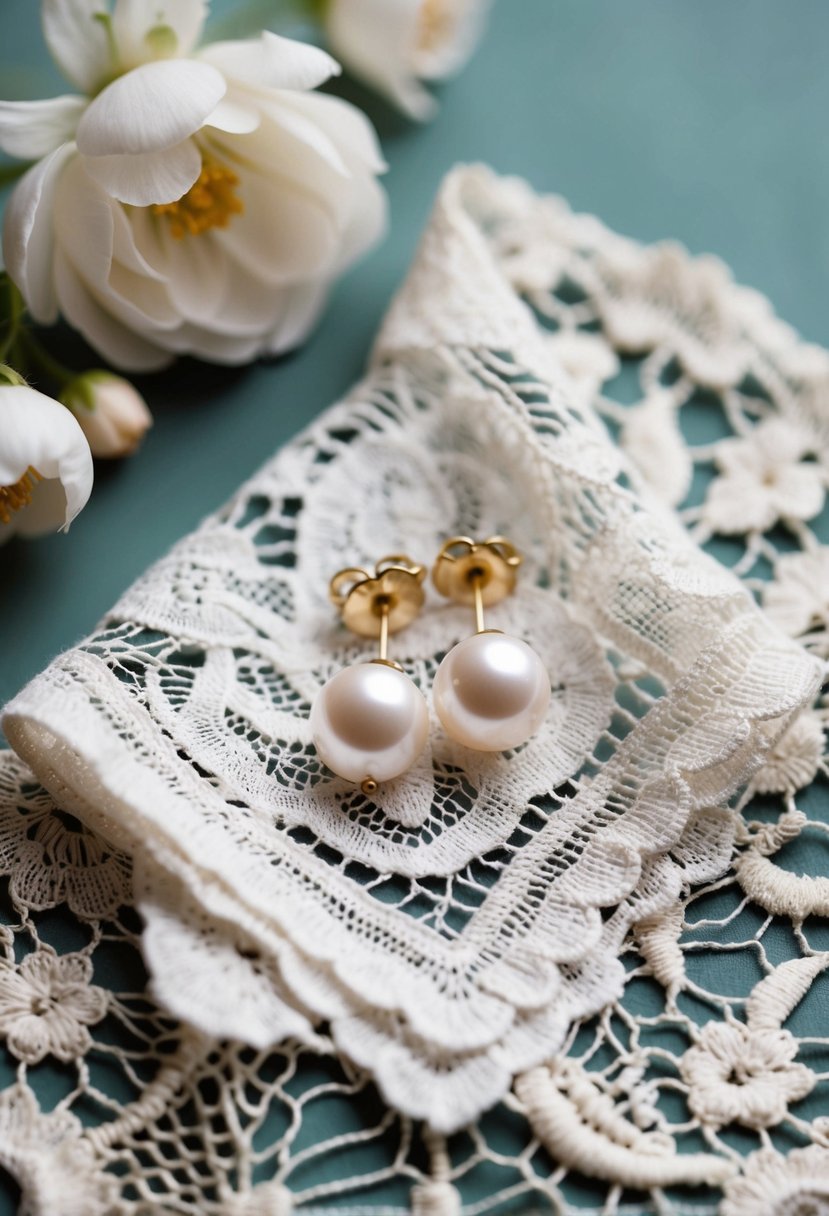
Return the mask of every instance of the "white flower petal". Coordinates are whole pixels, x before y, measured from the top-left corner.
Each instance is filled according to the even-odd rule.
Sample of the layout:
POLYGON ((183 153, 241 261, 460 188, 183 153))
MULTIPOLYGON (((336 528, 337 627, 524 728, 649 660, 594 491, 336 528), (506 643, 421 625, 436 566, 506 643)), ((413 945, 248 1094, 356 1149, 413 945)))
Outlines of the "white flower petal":
POLYGON ((221 101, 205 121, 205 125, 232 134, 247 134, 256 130, 260 124, 261 118, 254 106, 247 106, 239 102, 226 98, 221 101))
POLYGON ((55 61, 67 79, 87 93, 93 93, 103 80, 111 73, 112 67, 109 43, 104 25, 96 18, 105 8, 100 0, 42 0, 41 19, 45 40, 55 61))
POLYGON ((34 537, 58 531, 64 526, 67 514, 67 498, 62 482, 54 477, 38 484, 34 490, 31 503, 14 518, 10 526, 16 534, 26 537, 34 537))
POLYGON ((52 269, 54 252, 53 217, 59 180, 64 169, 75 153, 74 144, 66 144, 31 168, 17 184, 6 207, 3 230, 3 250, 8 271, 21 292, 34 319, 43 324, 53 323, 57 318, 57 300, 52 269))
POLYGON ((92 460, 88 445, 79 425, 67 409, 49 397, 25 386, 0 386, 0 485, 13 485, 31 465, 46 479, 58 479, 62 487, 62 495, 39 485, 31 506, 22 509, 15 521, 17 531, 32 533, 67 527, 85 504, 91 491, 93 480, 92 460), (43 502, 35 512, 35 501, 42 498, 43 502), (25 518, 30 510, 34 513, 29 519, 25 518))
POLYGON ((8 155, 25 160, 35 160, 48 155, 73 138, 78 121, 87 104, 86 99, 78 96, 68 95, 39 101, 0 102, 0 149, 8 155))
POLYGON ((417 80, 416 59, 422 0, 331 0, 325 19, 328 36, 335 53, 351 72, 385 95, 411 117, 421 120, 431 117, 437 108, 435 102, 417 80))
POLYGON ((333 273, 340 274, 382 239, 388 225, 388 201, 384 190, 374 178, 355 179, 352 203, 352 219, 342 235, 338 261, 333 268, 333 273))
POLYGON ((80 159, 69 166, 61 186, 61 205, 55 213, 55 237, 78 276, 97 299, 106 298, 108 307, 119 320, 140 332, 148 327, 175 327, 179 322, 179 317, 169 298, 165 279, 150 268, 136 249, 130 226, 122 207, 104 192, 85 171, 80 159))
POLYGON ((307 197, 287 183, 279 191, 271 181, 249 171, 242 180, 239 195, 246 209, 226 229, 216 232, 215 238, 227 252, 256 276, 275 284, 281 285, 323 273, 336 257, 339 233, 334 219, 321 200, 312 195, 307 197))
POLYGON ((90 104, 78 125, 77 140, 79 150, 86 156, 94 157, 155 152, 172 148, 199 130, 226 92, 226 84, 221 74, 207 63, 177 59, 148 63, 136 68, 112 82, 90 104))
POLYGON ((126 269, 167 285, 168 277, 167 272, 156 270, 145 258, 138 246, 135 232, 134 219, 139 216, 144 217, 150 224, 155 226, 157 222, 150 208, 141 208, 131 212, 128 220, 124 207, 114 201, 110 203, 113 223, 113 246, 112 253, 113 259, 121 264, 126 269))
POLYGON ((161 151, 145 153, 89 157, 85 158, 85 167, 90 176, 101 185, 108 194, 118 201, 136 206, 168 203, 180 199, 198 179, 202 165, 202 158, 193 140, 188 137, 179 144, 161 151))
POLYGON ((298 332, 308 332, 304 318, 314 316, 324 301, 327 283, 300 284, 282 289, 260 276, 261 264, 254 264, 254 269, 231 255, 223 242, 225 234, 209 233, 198 239, 175 240, 165 226, 152 223, 142 211, 133 214, 133 228, 140 251, 152 264, 166 267, 167 287, 171 301, 189 324, 170 335, 159 335, 159 341, 176 349, 215 351, 217 341, 229 340, 225 347, 227 360, 238 361, 240 351, 258 353, 264 347, 267 353, 276 353, 270 346, 274 334, 285 335, 279 350, 296 344, 298 332), (303 314, 295 323, 292 317, 303 314))
POLYGON ((315 324, 326 302, 329 288, 329 282, 318 282, 299 285, 290 289, 287 294, 285 312, 268 337, 265 352, 271 355, 279 355, 296 347, 302 343, 315 324))
MULTIPOLYGON (((262 109, 272 124, 281 128, 283 132, 299 144, 303 144, 336 173, 344 177, 350 174, 337 145, 320 124, 309 119, 292 107, 276 102, 263 103, 262 109)), ((286 170, 290 174, 290 161, 286 170)))
POLYGON ((107 280, 99 287, 90 284, 93 293, 100 302, 105 301, 115 317, 138 333, 176 328, 182 318, 180 312, 171 299, 166 285, 153 278, 132 271, 114 259, 107 280))
POLYGON ((175 35, 174 55, 181 56, 189 54, 198 42, 206 18, 208 6, 205 0, 154 0, 149 4, 144 0, 116 0, 112 15, 112 26, 118 48, 120 61, 123 66, 132 67, 156 58, 152 41, 146 38, 150 30, 159 27, 167 27, 175 35))
POLYGON ((158 370, 170 362, 169 355, 151 340, 132 330, 117 320, 107 308, 95 298, 88 286, 84 284, 66 256, 59 251, 55 261, 55 279, 61 311, 67 319, 105 359, 121 370, 134 372, 158 370))
POLYGON ((215 322, 225 290, 229 273, 228 258, 211 233, 204 234, 197 239, 175 239, 165 223, 157 221, 147 209, 137 209, 130 215, 129 230, 137 256, 155 275, 162 276, 171 304, 180 315, 197 324, 215 322))
POLYGON ((431 40, 421 38, 415 52, 414 64, 417 75, 426 80, 444 80, 458 72, 470 58, 483 32, 490 0, 455 0, 457 2, 443 5, 444 28, 441 35, 431 40))
POLYGON ((262 334, 258 333, 252 337, 240 337, 226 334, 222 332, 183 323, 180 329, 163 334, 160 338, 167 350, 174 353, 193 355, 215 363, 231 366, 236 366, 250 362, 262 352, 262 334))
POLYGON ((85 171, 83 158, 75 157, 66 167, 61 179, 59 203, 54 206, 52 221, 56 244, 71 247, 73 262, 83 266, 86 274, 93 279, 103 280, 108 273, 113 254, 114 205, 109 197, 85 171))
POLYGON ((438 112, 439 106, 434 97, 413 77, 383 80, 379 75, 375 81, 370 80, 369 83, 375 83, 379 90, 387 95, 400 111, 417 122, 427 122, 433 120, 438 112))
POLYGON ((249 87, 306 91, 316 88, 331 77, 340 74, 341 69, 336 60, 322 50, 309 44, 279 36, 264 30, 258 39, 218 42, 205 47, 200 54, 201 61, 214 65, 225 77, 249 87))
POLYGON ((340 151, 342 158, 350 163, 352 159, 373 174, 383 173, 388 167, 383 156, 375 128, 363 112, 343 99, 325 94, 314 93, 305 95, 295 95, 285 99, 283 108, 288 107, 321 127, 340 151))

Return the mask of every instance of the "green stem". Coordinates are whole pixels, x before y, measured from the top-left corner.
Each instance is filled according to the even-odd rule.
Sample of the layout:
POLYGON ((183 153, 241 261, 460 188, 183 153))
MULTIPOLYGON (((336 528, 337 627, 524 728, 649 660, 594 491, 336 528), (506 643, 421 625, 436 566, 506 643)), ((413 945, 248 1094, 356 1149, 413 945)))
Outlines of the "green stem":
POLYGON ((27 366, 32 366, 56 383, 59 390, 66 388, 77 376, 76 372, 63 364, 48 352, 39 341, 30 331, 24 330, 19 332, 17 345, 21 352, 27 366))
POLYGON ((5 318, 1 323, 7 328, 0 344, 0 362, 5 362, 17 344, 25 314, 25 304, 18 289, 6 272, 1 272, 0 277, 0 291, 3 304, 1 316, 5 318))

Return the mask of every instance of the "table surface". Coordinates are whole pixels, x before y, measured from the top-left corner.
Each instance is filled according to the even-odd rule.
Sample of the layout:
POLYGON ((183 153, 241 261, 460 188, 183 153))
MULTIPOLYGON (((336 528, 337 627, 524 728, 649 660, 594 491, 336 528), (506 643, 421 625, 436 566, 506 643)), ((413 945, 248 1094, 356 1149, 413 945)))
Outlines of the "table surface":
MULTIPOLYGON (((346 390, 360 374, 386 304, 405 273, 443 173, 458 161, 484 160, 500 171, 522 174, 539 190, 562 193, 577 210, 592 211, 617 230, 647 241, 671 236, 695 251, 714 251, 731 265, 737 278, 767 293, 779 313, 815 342, 829 343, 826 285, 829 280, 829 164, 824 127, 829 105, 829 76, 825 70, 829 9, 824 0, 800 0, 794 22, 791 6, 772 0, 639 0, 635 6, 602 0, 497 0, 486 40, 464 75, 441 90, 441 114, 429 127, 411 126, 369 95, 349 86, 346 92, 367 108, 380 129, 390 167, 386 181, 391 203, 391 232, 384 244, 339 284, 319 328, 302 351, 273 363, 228 371, 185 360, 169 373, 139 381, 157 419, 139 457, 119 465, 99 466, 93 498, 68 535, 10 544, 0 551, 0 703, 59 652, 84 636, 133 578, 234 490, 263 458, 346 390)), ((3 0, 6 37, 0 53, 0 95, 35 97, 66 89, 45 59, 32 0, 3 0)), ((64 351, 81 366, 90 358, 81 341, 63 335, 64 351)), ((0 1213, 13 1211, 11 1195, 0 1186, 0 1213)))

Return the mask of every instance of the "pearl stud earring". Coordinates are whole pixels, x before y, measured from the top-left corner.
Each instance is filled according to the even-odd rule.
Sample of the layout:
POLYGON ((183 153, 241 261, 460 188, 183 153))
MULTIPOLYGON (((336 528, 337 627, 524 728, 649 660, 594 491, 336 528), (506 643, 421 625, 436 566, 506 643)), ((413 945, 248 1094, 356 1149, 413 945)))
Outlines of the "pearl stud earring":
POLYGON ((448 735, 461 744, 479 751, 504 751, 515 747, 532 737, 544 719, 551 697, 550 678, 537 653, 522 640, 484 627, 484 608, 498 602, 513 592, 522 558, 513 545, 503 537, 493 537, 479 543, 467 537, 455 537, 444 543, 431 573, 438 592, 458 603, 475 606, 476 633, 457 644, 440 663, 434 683, 433 695, 436 712, 448 735))
POLYGON ((391 555, 378 562, 373 573, 361 568, 342 569, 330 580, 329 595, 347 627, 360 636, 379 639, 379 657, 338 671, 321 689, 312 706, 310 721, 313 740, 321 760, 336 774, 360 785, 366 796, 375 793, 380 782, 393 779, 409 769, 425 747, 429 728, 428 710, 422 693, 397 663, 388 659, 388 638, 412 622, 423 606, 426 568, 404 555, 391 555))

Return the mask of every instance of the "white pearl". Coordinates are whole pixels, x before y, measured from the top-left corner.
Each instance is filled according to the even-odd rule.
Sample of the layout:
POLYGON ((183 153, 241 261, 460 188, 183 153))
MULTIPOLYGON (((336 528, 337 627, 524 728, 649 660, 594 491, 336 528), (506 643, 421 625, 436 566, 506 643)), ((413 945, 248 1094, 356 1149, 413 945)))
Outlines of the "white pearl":
POLYGON ((427 706, 422 694, 409 677, 399 670, 384 663, 366 662, 340 670, 321 689, 312 706, 310 722, 314 744, 321 759, 334 773, 358 784, 368 780, 379 782, 390 780, 409 769, 425 747, 429 727, 427 706))
POLYGON ((448 735, 456 741, 472 749, 484 751, 504 751, 515 747, 529 739, 538 729, 545 717, 551 696, 550 678, 539 656, 522 640, 495 632, 485 632, 470 636, 453 648, 444 658, 436 675, 433 692, 436 711, 448 735))

